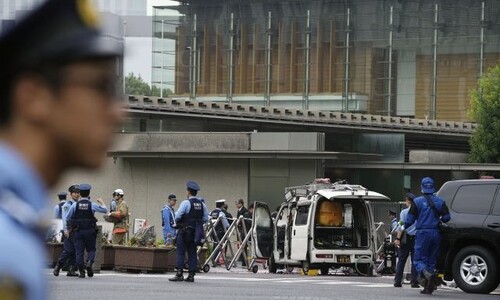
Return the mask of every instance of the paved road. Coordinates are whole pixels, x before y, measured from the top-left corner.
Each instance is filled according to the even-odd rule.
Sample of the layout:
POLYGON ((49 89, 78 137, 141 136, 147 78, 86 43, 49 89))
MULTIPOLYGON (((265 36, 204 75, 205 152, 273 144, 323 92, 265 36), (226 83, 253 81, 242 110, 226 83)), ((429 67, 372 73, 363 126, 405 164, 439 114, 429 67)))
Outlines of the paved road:
POLYGON ((261 270, 256 274, 239 270, 228 272, 224 270, 215 270, 197 275, 194 283, 181 282, 177 283, 167 282, 174 273, 164 274, 135 274, 106 271, 96 275, 92 278, 79 279, 66 277, 63 272, 57 279, 51 274, 51 270, 47 270, 47 276, 50 281, 51 294, 50 299, 58 300, 81 299, 106 299, 113 300, 174 299, 178 300, 191 299, 216 300, 225 299, 259 299, 292 300, 371 299, 425 299, 429 298, 452 299, 497 299, 500 294, 500 289, 493 295, 472 295, 464 293, 458 289, 445 287, 437 290, 431 297, 419 294, 419 290, 406 285, 401 288, 393 288, 392 283, 392 277, 366 277, 337 275, 323 276, 305 276, 297 274, 268 274, 261 270))

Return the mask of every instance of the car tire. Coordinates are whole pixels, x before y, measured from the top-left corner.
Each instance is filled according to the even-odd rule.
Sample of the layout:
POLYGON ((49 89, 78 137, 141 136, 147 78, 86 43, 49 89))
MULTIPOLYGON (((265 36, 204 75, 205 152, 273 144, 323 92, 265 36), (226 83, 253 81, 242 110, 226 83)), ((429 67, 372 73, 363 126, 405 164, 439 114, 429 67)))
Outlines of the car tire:
POLYGON ((453 261, 452 268, 453 277, 457 286, 465 292, 470 293, 474 293, 487 294, 493 291, 499 285, 499 276, 498 263, 494 255, 486 248, 479 246, 468 246, 458 252, 453 261))
POLYGON ((329 273, 330 267, 328 266, 324 267, 321 267, 320 270, 320 274, 323 276, 329 275, 329 273))

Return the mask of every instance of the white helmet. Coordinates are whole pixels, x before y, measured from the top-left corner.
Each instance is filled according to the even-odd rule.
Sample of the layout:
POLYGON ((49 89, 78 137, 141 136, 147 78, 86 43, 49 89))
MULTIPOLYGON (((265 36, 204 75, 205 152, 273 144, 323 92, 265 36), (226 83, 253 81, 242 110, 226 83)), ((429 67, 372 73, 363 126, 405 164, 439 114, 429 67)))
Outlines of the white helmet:
POLYGON ((115 194, 123 196, 124 194, 123 190, 121 189, 116 189, 114 192, 115 194))

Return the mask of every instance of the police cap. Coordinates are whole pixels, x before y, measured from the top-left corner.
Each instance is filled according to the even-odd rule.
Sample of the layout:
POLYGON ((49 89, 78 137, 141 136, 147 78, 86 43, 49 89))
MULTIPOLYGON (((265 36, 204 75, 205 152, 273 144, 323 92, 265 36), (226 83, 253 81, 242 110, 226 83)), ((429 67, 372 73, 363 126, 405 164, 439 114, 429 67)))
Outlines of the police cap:
POLYGON ((112 43, 100 37, 98 13, 94 9, 89 0, 48 0, 0 36, 0 79, 7 78, 13 74, 49 63, 61 65, 75 61, 86 59, 110 58, 121 56, 123 52, 123 46, 118 43, 112 43))
POLYGON ((194 190, 195 191, 199 191, 200 189, 199 185, 194 181, 188 181, 186 185, 188 189, 194 190))
POLYGON ((396 212, 391 210, 388 210, 388 215, 392 216, 396 216, 396 212))
POLYGON ((83 183, 85 184, 80 184, 79 186, 79 190, 82 191, 90 191, 91 189, 91 185, 89 184, 83 183))
POLYGON ((429 177, 426 177, 422 179, 421 184, 422 192, 426 194, 431 194, 435 192, 435 186, 434 181, 433 179, 429 177))
POLYGON ((174 194, 170 194, 169 196, 168 194, 168 199, 171 200, 177 200, 176 197, 176 195, 174 194))
POLYGON ((72 193, 79 193, 80 189, 79 191, 79 185, 75 184, 73 185, 71 185, 68 189, 69 192, 72 193))
POLYGON ((411 200, 414 200, 415 199, 415 195, 413 193, 409 192, 407 194, 406 192, 406 197, 411 200))
POLYGON ((67 195, 67 193, 65 192, 61 192, 57 194, 59 199, 59 200, 63 200, 66 199, 67 195))

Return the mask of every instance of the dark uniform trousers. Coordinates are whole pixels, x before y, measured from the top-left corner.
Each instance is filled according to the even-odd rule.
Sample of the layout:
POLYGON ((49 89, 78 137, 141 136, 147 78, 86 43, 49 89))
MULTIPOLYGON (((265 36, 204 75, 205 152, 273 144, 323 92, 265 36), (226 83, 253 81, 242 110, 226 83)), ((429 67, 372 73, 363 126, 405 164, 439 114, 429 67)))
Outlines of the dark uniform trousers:
POLYGON ((414 261, 415 235, 407 235, 406 239, 406 243, 401 245, 398 251, 398 259, 395 278, 395 283, 402 283, 403 275, 406 262, 409 255, 411 260, 411 282, 416 284, 417 280, 417 274, 416 269, 413 263, 414 261))
POLYGON ((95 257, 97 232, 95 228, 90 228, 86 229, 80 229, 75 232, 75 237, 76 259, 76 263, 79 268, 84 267, 84 251, 87 250, 87 260, 90 262, 94 262, 95 257))
POLYGON ((185 251, 187 251, 188 258, 189 272, 195 272, 197 268, 197 246, 194 241, 195 239, 195 229, 192 227, 186 227, 178 230, 176 243, 177 247, 176 258, 176 266, 178 270, 182 270, 184 267, 185 255, 185 251))
POLYGON ((75 264, 75 244, 74 235, 71 231, 68 238, 66 238, 63 234, 63 250, 60 256, 58 261, 58 265, 62 267, 65 263, 69 266, 74 266, 75 264))

